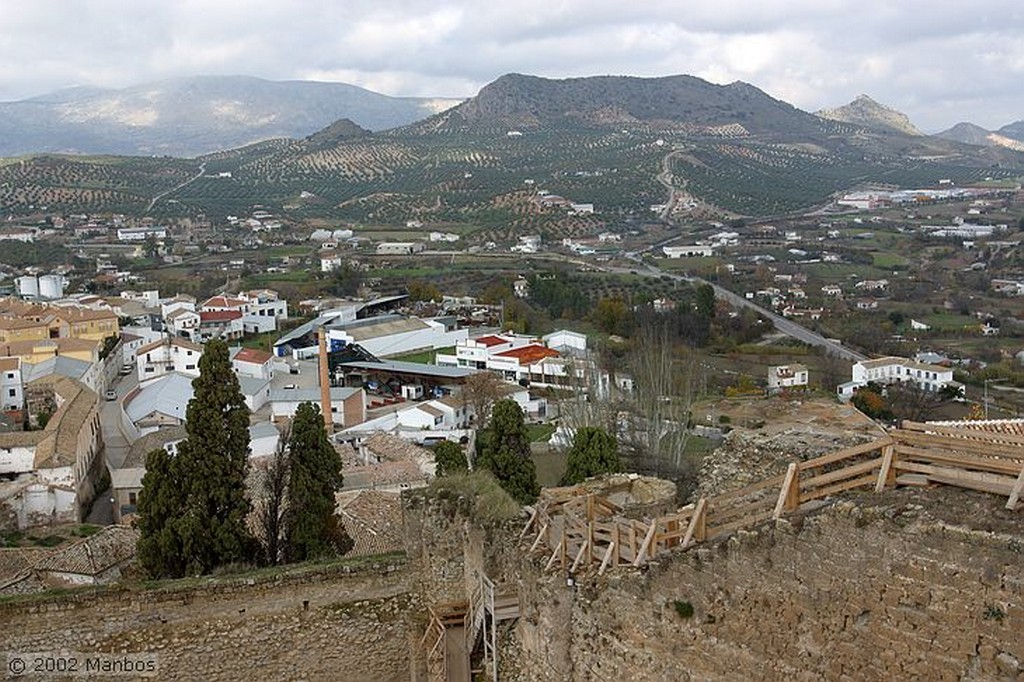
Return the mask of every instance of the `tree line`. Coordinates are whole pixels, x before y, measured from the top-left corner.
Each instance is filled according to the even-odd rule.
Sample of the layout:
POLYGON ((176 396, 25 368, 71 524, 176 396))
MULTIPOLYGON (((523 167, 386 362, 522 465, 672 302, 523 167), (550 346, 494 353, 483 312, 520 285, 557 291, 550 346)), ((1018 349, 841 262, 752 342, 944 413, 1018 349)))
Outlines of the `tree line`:
POLYGON ((341 459, 329 441, 318 405, 302 403, 280 445, 251 493, 246 486, 250 471, 249 412, 230 362, 227 344, 219 339, 208 342, 199 363, 200 374, 193 382, 194 394, 186 409, 186 438, 180 442, 174 455, 161 448, 149 452, 138 505, 138 562, 151 577, 178 577, 208 573, 228 565, 277 564, 348 552, 353 544, 334 514, 334 495, 343 483, 341 459))

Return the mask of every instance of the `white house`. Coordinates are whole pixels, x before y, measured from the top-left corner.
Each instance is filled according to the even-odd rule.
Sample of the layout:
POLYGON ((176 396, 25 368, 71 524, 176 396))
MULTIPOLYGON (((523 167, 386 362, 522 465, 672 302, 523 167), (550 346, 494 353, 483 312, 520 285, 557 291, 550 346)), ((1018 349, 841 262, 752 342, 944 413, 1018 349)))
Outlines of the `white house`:
POLYGON ((860 361, 854 364, 851 371, 851 381, 842 384, 836 389, 840 400, 849 400, 856 390, 872 382, 883 384, 890 384, 896 382, 911 382, 923 390, 931 392, 952 388, 962 395, 964 390, 964 385, 953 380, 953 369, 941 366, 923 363, 900 357, 887 357, 877 359, 860 361))
POLYGON ((165 327, 170 334, 188 339, 200 339, 199 332, 201 320, 200 314, 192 310, 185 308, 177 308, 164 318, 165 327))
POLYGON ((336 252, 329 252, 320 254, 320 268, 322 272, 331 272, 341 268, 343 264, 343 259, 341 255, 336 252))
POLYGON ((234 370, 239 376, 244 376, 268 381, 272 379, 274 374, 273 365, 274 355, 268 352, 255 349, 235 347, 230 349, 231 362, 234 370))
POLYGON ((2 411, 15 411, 23 409, 25 404, 24 395, 23 378, 21 368, 21 360, 17 357, 2 357, 0 361, 0 397, 2 397, 2 411))
POLYGON ((180 337, 172 336, 142 346, 135 351, 135 358, 138 378, 140 382, 163 376, 169 373, 176 372, 193 377, 199 376, 199 361, 203 353, 203 346, 180 337))
POLYGON ((775 392, 787 388, 805 388, 808 384, 808 371, 807 367, 801 364, 789 364, 791 365, 773 366, 769 367, 768 372, 767 380, 769 392, 775 392))

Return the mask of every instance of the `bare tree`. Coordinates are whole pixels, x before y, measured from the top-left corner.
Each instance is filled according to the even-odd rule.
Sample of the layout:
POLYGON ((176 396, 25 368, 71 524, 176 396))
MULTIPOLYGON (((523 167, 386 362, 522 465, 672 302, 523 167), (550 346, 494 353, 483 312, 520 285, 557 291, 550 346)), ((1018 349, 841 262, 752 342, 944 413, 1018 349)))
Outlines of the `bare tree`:
POLYGON ((629 365, 633 381, 633 390, 628 409, 620 414, 619 437, 628 458, 632 459, 636 468, 646 472, 669 476, 684 469, 684 458, 687 441, 691 431, 689 425, 696 386, 696 356, 691 349, 682 346, 678 352, 674 349, 664 328, 649 326, 641 328, 636 338, 629 365))
POLYGON ((490 371, 482 371, 467 377, 462 389, 462 395, 465 402, 473 411, 475 423, 479 425, 485 424, 489 421, 491 409, 496 401, 506 396, 507 392, 507 383, 495 373, 490 371))
POLYGON ((290 477, 290 455, 288 446, 291 429, 290 422, 286 422, 274 453, 255 465, 262 468, 264 474, 257 490, 258 497, 253 502, 257 523, 257 529, 255 534, 263 546, 265 559, 268 564, 273 565, 280 563, 285 555, 284 539, 286 535, 285 520, 287 490, 290 477))

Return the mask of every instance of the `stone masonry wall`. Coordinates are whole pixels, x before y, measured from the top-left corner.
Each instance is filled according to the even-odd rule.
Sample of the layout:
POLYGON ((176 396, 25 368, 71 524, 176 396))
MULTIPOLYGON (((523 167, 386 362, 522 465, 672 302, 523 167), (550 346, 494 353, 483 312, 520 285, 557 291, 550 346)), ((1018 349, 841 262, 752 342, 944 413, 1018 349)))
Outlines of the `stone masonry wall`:
POLYGON ((112 590, 14 600, 0 604, 0 653, 64 651, 87 653, 157 653, 160 680, 232 680, 255 679, 357 680, 371 682, 408 682, 413 674, 410 662, 416 615, 421 609, 410 587, 412 573, 401 558, 390 557, 347 569, 338 566, 287 574, 283 577, 191 585, 182 582, 168 588, 151 590, 112 590))
POLYGON ((566 575, 542 575, 536 560, 526 561, 520 592, 522 612, 515 639, 502 651, 506 679, 527 680, 857 680, 1024 680, 1024 516, 1001 509, 1002 498, 943 488, 929 491, 899 491, 840 502, 818 511, 667 556, 645 570, 614 569, 602 576, 578 575, 575 587, 566 586, 566 575))

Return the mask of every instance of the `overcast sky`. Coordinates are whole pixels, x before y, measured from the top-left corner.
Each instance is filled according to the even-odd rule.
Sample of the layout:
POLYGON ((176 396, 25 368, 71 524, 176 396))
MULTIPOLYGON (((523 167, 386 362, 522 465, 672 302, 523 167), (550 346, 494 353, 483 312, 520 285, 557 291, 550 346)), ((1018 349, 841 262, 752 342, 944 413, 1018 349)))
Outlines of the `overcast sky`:
POLYGON ((842 105, 862 93, 909 115, 918 128, 933 133, 965 120, 993 129, 1024 118, 1024 6, 1021 0, 660 0, 333 0, 0 0, 0 100, 22 99, 72 85, 126 86, 181 75, 245 74, 271 79, 304 79, 347 82, 389 95, 468 97, 503 73, 516 72, 556 78, 604 74, 646 76, 690 74, 721 84, 740 79, 807 111, 842 105))

